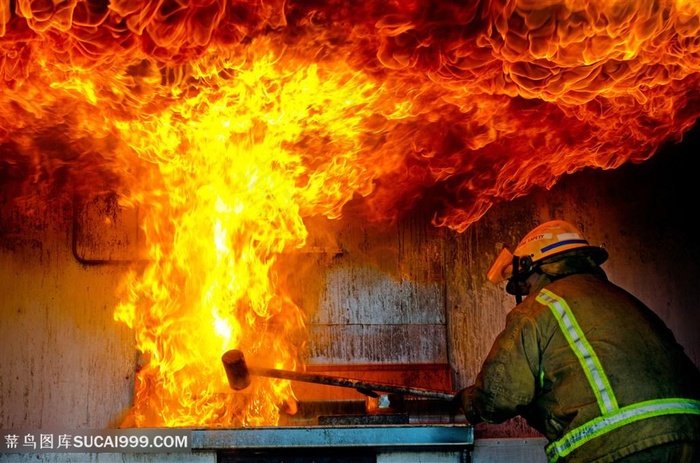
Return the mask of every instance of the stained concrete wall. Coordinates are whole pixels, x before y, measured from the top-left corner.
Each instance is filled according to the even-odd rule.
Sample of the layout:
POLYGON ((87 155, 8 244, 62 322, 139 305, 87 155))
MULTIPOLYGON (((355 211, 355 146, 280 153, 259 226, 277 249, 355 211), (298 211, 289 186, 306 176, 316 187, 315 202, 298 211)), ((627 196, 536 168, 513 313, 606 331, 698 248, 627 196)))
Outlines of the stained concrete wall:
MULTIPOLYGON (((487 283, 484 273, 502 244, 514 245, 522 235, 544 220, 559 218, 575 222, 592 242, 606 247, 611 257, 604 267, 611 280, 628 289, 655 310, 668 324, 694 361, 700 365, 700 324, 697 309, 700 248, 692 221, 696 195, 691 170, 693 149, 679 152, 668 149, 644 164, 624 166, 614 171, 588 170, 568 176, 549 191, 539 191, 492 208, 482 220, 462 234, 432 227, 428 216, 418 213, 393 226, 378 227, 362 221, 350 208, 345 218, 330 224, 310 223, 319 252, 288 258, 299 265, 288 279, 297 303, 308 310, 312 324, 308 358, 309 363, 449 363, 455 389, 471 383, 514 302, 500 287, 487 283)), ((15 223, 6 201, 3 206, 0 251, 0 428, 99 428, 116 426, 131 402, 136 355, 130 330, 111 319, 116 300, 114 293, 126 267, 118 264, 84 265, 76 260, 74 222, 50 223, 38 216, 15 223)), ((106 248, 98 229, 78 244, 79 255, 98 262, 106 248)), ((482 436, 508 437, 533 436, 533 431, 517 421, 483 431, 482 436)), ((136 257, 127 245, 114 260, 136 257)), ((109 239, 127 240, 133 230, 127 216, 124 236, 109 239)), ((100 221, 80 229, 87 233, 100 221)), ((66 204, 66 214, 72 214, 71 204, 66 204)))
POLYGON ((9 215, 3 215, 3 234, 0 247, 0 429, 99 428, 116 426, 131 399, 134 377, 136 354, 133 348, 133 335, 129 329, 113 321, 113 310, 117 302, 114 293, 123 269, 114 266, 86 267, 77 263, 71 251, 70 224, 48 224, 44 217, 31 217, 9 226, 9 215))

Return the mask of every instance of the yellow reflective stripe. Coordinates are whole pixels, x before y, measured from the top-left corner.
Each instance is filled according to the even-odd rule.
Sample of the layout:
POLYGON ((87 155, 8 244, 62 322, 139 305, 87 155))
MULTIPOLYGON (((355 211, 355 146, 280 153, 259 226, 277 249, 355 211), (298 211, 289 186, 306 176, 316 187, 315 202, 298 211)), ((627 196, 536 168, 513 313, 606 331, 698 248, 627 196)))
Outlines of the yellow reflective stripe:
POLYGON ((696 400, 677 398, 646 401, 621 408, 614 412, 592 420, 566 434, 560 439, 548 445, 545 450, 550 463, 556 462, 559 458, 564 457, 587 442, 601 435, 630 423, 657 416, 676 414, 687 414, 700 415, 700 401, 696 400))
POLYGON ((544 370, 540 369, 539 374, 539 387, 542 388, 544 387, 544 380, 545 376, 544 374, 544 370))
POLYGON ((606 374, 596 354, 586 338, 573 313, 565 300, 550 291, 543 289, 537 297, 537 301, 548 306, 556 319, 571 348, 579 360, 584 372, 595 395, 602 415, 618 409, 618 404, 606 374))

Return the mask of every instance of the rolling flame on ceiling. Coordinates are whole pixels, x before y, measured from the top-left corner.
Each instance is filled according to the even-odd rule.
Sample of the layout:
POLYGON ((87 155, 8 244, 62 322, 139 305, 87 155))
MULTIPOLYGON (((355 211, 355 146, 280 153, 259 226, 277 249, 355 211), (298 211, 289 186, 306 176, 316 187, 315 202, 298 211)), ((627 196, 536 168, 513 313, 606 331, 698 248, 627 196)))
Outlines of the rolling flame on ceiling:
POLYGON ((23 180, 26 186, 21 200, 29 212, 70 185, 70 192, 85 196, 115 191, 122 204, 139 205, 151 263, 128 274, 115 319, 130 325, 146 361, 136 378, 135 403, 125 426, 225 426, 277 424, 280 402, 295 407, 289 381, 264 381, 246 394, 221 394, 226 387, 218 359, 225 350, 237 347, 281 368, 300 369, 305 339, 304 313, 284 291, 276 264, 281 253, 303 248, 308 233, 303 220, 314 216, 338 219, 349 200, 361 196, 372 219, 392 221, 419 204, 433 208, 435 225, 462 231, 481 218, 493 203, 525 195, 535 186, 550 188, 561 176, 588 167, 609 169, 650 158, 663 142, 679 140, 700 115, 700 7, 692 0, 604 0, 384 1, 380 2, 306 1, 67 1, 0 0, 0 182, 23 180))

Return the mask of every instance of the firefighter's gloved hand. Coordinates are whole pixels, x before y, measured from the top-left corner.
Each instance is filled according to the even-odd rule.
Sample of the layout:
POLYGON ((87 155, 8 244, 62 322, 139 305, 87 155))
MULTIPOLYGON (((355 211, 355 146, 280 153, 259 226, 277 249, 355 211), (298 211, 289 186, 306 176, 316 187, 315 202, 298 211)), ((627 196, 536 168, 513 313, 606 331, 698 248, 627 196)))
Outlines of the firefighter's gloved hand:
POLYGON ((469 388, 464 388, 457 392, 452 400, 452 404, 455 410, 464 410, 464 403, 466 396, 467 398, 469 388))
POLYGON ((469 424, 474 424, 480 422, 481 418, 475 412, 473 405, 474 386, 469 386, 456 393, 452 401, 455 410, 459 410, 464 414, 466 419, 469 424))

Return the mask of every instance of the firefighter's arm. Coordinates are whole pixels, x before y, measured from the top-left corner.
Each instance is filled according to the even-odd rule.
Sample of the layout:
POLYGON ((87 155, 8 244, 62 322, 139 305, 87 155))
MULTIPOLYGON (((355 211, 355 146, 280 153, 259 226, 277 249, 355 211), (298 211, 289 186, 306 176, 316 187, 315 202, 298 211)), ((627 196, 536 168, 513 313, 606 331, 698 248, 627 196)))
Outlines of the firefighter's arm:
POLYGON ((457 393, 455 401, 461 408, 467 420, 473 424, 483 421, 494 423, 500 423, 517 415, 520 408, 530 403, 535 393, 536 376, 533 372, 539 368, 536 364, 539 357, 536 336, 536 327, 531 319, 519 312, 511 312, 508 317, 506 328, 496 339, 473 385, 463 389, 457 393))

